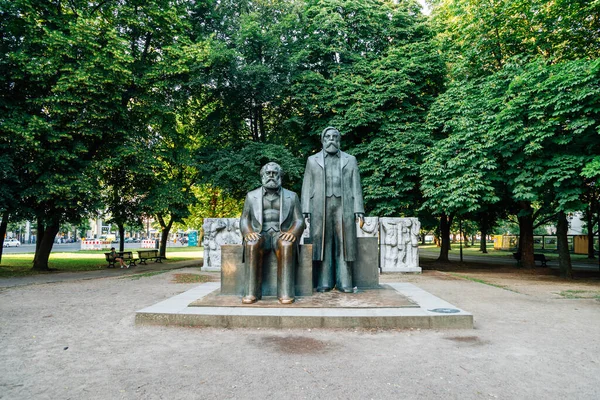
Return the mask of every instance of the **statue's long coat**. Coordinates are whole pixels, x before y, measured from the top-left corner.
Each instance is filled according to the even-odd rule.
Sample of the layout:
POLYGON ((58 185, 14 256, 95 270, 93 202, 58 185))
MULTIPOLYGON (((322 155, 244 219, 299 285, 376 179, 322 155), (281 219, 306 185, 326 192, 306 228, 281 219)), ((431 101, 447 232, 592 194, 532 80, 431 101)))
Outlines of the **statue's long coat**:
MULTIPOLYGON (((308 158, 305 171, 301 196, 302 200, 302 213, 311 213, 310 222, 310 231, 313 247, 313 260, 319 261, 323 260, 325 217, 324 213, 325 207, 325 176, 324 149, 318 153, 308 158)), ((340 151, 340 157, 343 217, 342 216, 344 260, 349 261, 356 261, 357 255, 355 213, 364 213, 362 190, 356 157, 340 151)))

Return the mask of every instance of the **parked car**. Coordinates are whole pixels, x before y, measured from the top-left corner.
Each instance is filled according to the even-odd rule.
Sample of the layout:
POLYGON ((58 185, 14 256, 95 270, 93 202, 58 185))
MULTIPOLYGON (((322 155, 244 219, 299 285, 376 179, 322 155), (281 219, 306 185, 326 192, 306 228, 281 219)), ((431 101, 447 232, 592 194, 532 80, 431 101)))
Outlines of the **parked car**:
POLYGON ((18 247, 22 244, 16 239, 5 239, 4 242, 4 247, 18 247))

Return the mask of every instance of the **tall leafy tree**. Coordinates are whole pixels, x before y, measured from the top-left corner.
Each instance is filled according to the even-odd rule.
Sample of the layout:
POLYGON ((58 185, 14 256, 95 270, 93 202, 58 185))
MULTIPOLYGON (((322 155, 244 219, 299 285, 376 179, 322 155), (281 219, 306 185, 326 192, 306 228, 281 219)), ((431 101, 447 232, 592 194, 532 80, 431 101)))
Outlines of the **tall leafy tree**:
POLYGON ((101 193, 105 213, 111 222, 117 225, 120 239, 119 246, 119 251, 124 251, 125 225, 141 225, 143 194, 147 187, 149 181, 155 177, 148 164, 147 159, 143 157, 144 153, 139 151, 132 141, 125 138, 125 144, 110 149, 108 154, 99 167, 100 176, 99 182, 103 189, 101 193))
MULTIPOLYGON (((530 0, 514 1, 444 0, 434 2, 433 23, 438 33, 437 40, 446 53, 451 70, 448 96, 441 96, 433 112, 441 117, 443 109, 448 120, 434 125, 446 138, 435 145, 442 147, 453 136, 462 136, 470 149, 482 143, 489 143, 484 155, 495 168, 475 185, 471 184, 456 193, 456 197, 486 183, 509 194, 509 201, 503 200, 508 210, 517 209, 521 230, 521 248, 524 266, 533 266, 533 234, 535 215, 541 211, 559 215, 567 208, 577 207, 574 200, 581 192, 581 181, 571 179, 578 174, 572 166, 585 160, 575 160, 569 151, 582 148, 580 143, 593 144, 592 137, 574 135, 572 141, 564 136, 578 131, 566 115, 586 127, 582 129, 588 132, 595 130, 589 123, 590 105, 586 111, 576 105, 582 96, 590 96, 579 85, 586 85, 584 75, 575 71, 581 68, 593 71, 595 67, 586 59, 598 56, 598 46, 594 39, 598 34, 598 3, 530 0), (573 73, 571 81, 562 72, 568 70, 573 73), (478 129, 488 133, 472 136, 478 129), (485 110, 480 116, 472 110, 485 110), (489 90, 497 92, 488 97, 489 90), (577 58, 586 65, 576 63, 577 58), (538 91, 543 85, 545 92, 538 91)), ((470 164, 463 177, 477 177, 478 164, 470 164)), ((434 187, 428 202, 445 196, 434 187)), ((485 203, 485 195, 479 194, 474 197, 485 203)), ((436 183, 436 178, 430 174, 431 181, 436 183)), ((561 260, 569 255, 562 253, 561 260)))
POLYGON ((120 125, 127 128, 127 132, 113 144, 111 156, 117 158, 107 165, 104 176, 106 185, 108 211, 119 226, 120 234, 124 234, 124 224, 135 221, 143 213, 154 216, 161 226, 161 256, 166 257, 166 243, 172 224, 187 215, 185 211, 189 202, 189 188, 198 174, 191 169, 190 146, 195 142, 192 137, 187 138, 178 120, 179 110, 184 109, 189 100, 189 93, 186 89, 190 66, 195 53, 190 41, 189 8, 191 3, 187 1, 154 0, 150 1, 133 1, 122 3, 115 21, 122 38, 127 44, 128 55, 132 58, 130 73, 132 77, 127 86, 120 94, 120 104, 125 109, 119 121, 120 125))
POLYGON ((426 112, 442 87, 445 69, 431 42, 431 34, 416 2, 410 1, 397 2, 376 0, 363 1, 341 0, 308 1, 302 17, 304 49, 297 55, 302 69, 295 78, 293 89, 302 113, 303 133, 313 135, 313 150, 319 148, 319 134, 325 126, 334 125, 343 133, 343 147, 359 157, 367 210, 378 215, 414 215, 420 201, 419 182, 419 166, 425 149, 430 143, 429 131, 425 125, 426 112))
POLYGON ((19 0, 4 8, 12 21, 5 35, 15 43, 4 57, 11 70, 5 78, 12 100, 9 112, 5 114, 11 139, 22 146, 18 175, 24 188, 19 193, 20 199, 37 219, 38 237, 33 268, 48 269, 48 257, 61 222, 77 221, 82 216, 98 207, 98 187, 93 163, 107 138, 106 132, 114 132, 113 120, 118 113, 119 91, 128 79, 127 66, 130 60, 123 52, 125 44, 109 21, 103 18, 98 4, 57 2, 53 4, 19 0))
POLYGON ((558 212, 557 231, 562 244, 559 248, 561 275, 568 277, 572 274, 566 236, 567 227, 566 212, 584 209, 582 199, 587 192, 586 183, 582 178, 583 169, 593 163, 600 148, 598 115, 600 117, 600 89, 597 84, 600 78, 600 60, 581 60, 552 64, 541 62, 530 62, 507 91, 507 106, 499 115, 500 134, 513 137, 519 132, 522 136, 521 154, 511 156, 507 164, 518 162, 522 169, 514 178, 514 196, 525 197, 537 192, 544 193, 554 212, 558 212))
POLYGON ((492 132, 488 128, 501 106, 501 96, 508 83, 505 78, 498 75, 494 81, 489 84, 480 80, 469 81, 462 85, 451 85, 446 92, 437 99, 430 112, 429 118, 430 128, 441 137, 435 144, 427 150, 421 168, 422 183, 421 187, 425 200, 422 207, 440 217, 441 250, 439 260, 447 263, 450 244, 450 227, 454 214, 479 213, 486 204, 491 204, 499 200, 495 186, 501 186, 501 175, 492 148, 495 142, 492 132))
MULTIPOLYGON (((440 98, 431 117, 443 117, 442 127, 450 134, 432 148, 423 167, 425 195, 428 199, 425 205, 431 209, 451 211, 469 207, 476 210, 486 203, 493 203, 501 199, 497 195, 501 186, 506 188, 514 204, 518 205, 523 250, 528 247, 533 266, 533 241, 524 241, 533 237, 535 215, 544 210, 561 218, 560 223, 565 224, 564 213, 583 208, 581 201, 586 192, 585 181, 581 176, 585 168, 589 169, 594 162, 599 145, 597 116, 598 110, 598 61, 579 60, 553 64, 540 61, 506 66, 502 71, 460 87, 454 86, 440 98)), ((568 252, 561 253, 563 275, 570 275, 568 252)), ((567 231, 561 231, 565 241, 567 231)))
POLYGON ((147 215, 153 215, 160 225, 161 232, 160 249, 160 255, 166 258, 166 246, 169 234, 174 223, 180 222, 189 215, 188 206, 192 204, 194 199, 192 189, 193 185, 198 181, 198 172, 192 152, 193 147, 187 137, 180 128, 169 129, 170 125, 161 125, 162 129, 155 134, 155 140, 148 140, 145 159, 153 172, 144 184, 141 203, 143 212, 147 215))
POLYGON ((78 221, 82 216, 102 208, 100 190, 102 185, 111 185, 114 194, 122 194, 108 202, 116 219, 135 212, 131 206, 140 203, 138 198, 128 200, 129 206, 118 202, 128 197, 119 184, 133 174, 126 167, 123 147, 146 139, 157 140, 156 128, 174 129, 173 107, 182 96, 176 96, 187 59, 182 49, 186 42, 187 1, 164 0, 117 2, 58 1, 50 3, 25 0, 3 3, 3 19, 8 21, 2 40, 10 46, 2 61, 3 68, 9 72, 2 84, 10 89, 11 102, 6 117, 12 143, 22 143, 22 166, 17 174, 25 190, 19 192, 22 202, 38 220, 38 237, 34 268, 48 269, 47 261, 54 237, 62 221, 78 221), (113 172, 100 176, 99 172, 108 169, 113 172))

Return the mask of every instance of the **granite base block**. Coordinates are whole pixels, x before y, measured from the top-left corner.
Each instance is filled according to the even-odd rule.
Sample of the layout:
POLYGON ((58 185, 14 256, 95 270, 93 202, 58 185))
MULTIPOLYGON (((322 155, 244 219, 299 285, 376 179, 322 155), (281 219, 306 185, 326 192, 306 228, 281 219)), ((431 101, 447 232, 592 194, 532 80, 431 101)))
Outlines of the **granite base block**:
MULTIPOLYGON (((234 295, 243 296, 244 291, 246 264, 242 263, 243 245, 221 245, 221 294, 226 295, 234 295)), ((312 294, 312 245, 309 244, 300 246, 296 268, 295 285, 295 292, 296 296, 308 296, 312 294)), ((265 255, 263 262, 263 269, 262 296, 277 296, 277 260, 274 252, 270 252, 265 255)))

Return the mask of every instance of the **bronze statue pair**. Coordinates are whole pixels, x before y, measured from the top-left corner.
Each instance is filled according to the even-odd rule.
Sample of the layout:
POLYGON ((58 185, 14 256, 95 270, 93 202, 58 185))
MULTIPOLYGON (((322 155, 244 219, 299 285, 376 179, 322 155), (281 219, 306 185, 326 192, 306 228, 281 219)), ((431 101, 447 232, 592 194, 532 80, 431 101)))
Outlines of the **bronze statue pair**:
POLYGON ((339 292, 349 293, 353 291, 352 264, 357 258, 356 226, 355 219, 359 220, 361 227, 364 222, 364 210, 361 184, 356 158, 340 150, 340 132, 332 127, 328 127, 321 133, 322 151, 308 158, 303 182, 301 207, 296 194, 281 187, 282 170, 278 164, 267 163, 261 170, 262 187, 248 193, 240 222, 244 243, 244 256, 246 264, 246 287, 242 302, 246 304, 253 303, 261 298, 262 262, 265 253, 274 250, 277 258, 277 291, 279 302, 283 304, 294 303, 294 278, 299 239, 305 227, 304 217, 310 222, 310 234, 313 246, 313 260, 317 269, 317 291, 326 292, 336 288, 339 292))

